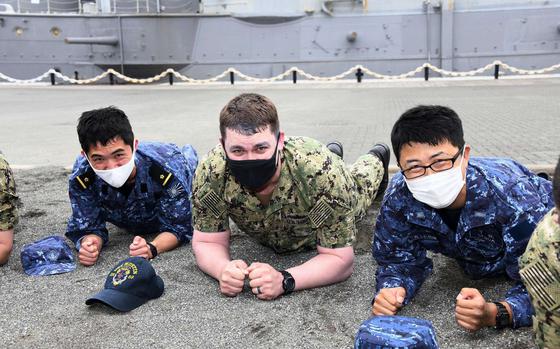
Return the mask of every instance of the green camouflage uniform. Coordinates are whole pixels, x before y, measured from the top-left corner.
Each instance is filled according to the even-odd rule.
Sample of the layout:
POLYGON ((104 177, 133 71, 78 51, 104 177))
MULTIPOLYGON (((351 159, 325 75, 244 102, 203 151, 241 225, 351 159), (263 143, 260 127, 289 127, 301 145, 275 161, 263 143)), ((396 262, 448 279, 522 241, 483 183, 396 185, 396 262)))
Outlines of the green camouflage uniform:
POLYGON ((11 230, 18 221, 17 208, 18 197, 16 195, 16 189, 13 175, 8 163, 0 151, 0 231, 11 230))
POLYGON ((235 222, 239 228, 262 244, 271 248, 280 253, 297 251, 318 246, 329 248, 339 248, 353 245, 356 233, 355 221, 363 216, 372 202, 383 176, 383 164, 377 157, 368 154, 360 157, 351 168, 347 169, 343 161, 319 142, 306 137, 290 137, 285 140, 284 148, 281 154, 282 163, 279 181, 268 205, 262 205, 256 196, 241 186, 230 173, 226 165, 225 154, 221 144, 214 148, 198 166, 193 187, 193 220, 195 229, 202 232, 221 232, 229 230, 229 219, 235 222))
POLYGON ((520 273, 530 295, 535 312, 533 319, 533 327, 536 337, 536 343, 541 348, 560 348, 560 226, 554 219, 554 215, 558 215, 557 209, 552 209, 541 221, 532 235, 525 252, 519 259, 520 267, 520 273))

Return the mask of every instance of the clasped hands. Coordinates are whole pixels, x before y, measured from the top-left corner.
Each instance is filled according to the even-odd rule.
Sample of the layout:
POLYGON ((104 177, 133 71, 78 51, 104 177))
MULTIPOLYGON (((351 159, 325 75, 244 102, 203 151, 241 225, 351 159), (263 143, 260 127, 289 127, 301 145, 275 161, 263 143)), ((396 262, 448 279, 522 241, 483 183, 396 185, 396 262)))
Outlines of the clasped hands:
POLYGON ((284 293, 282 285, 284 275, 268 264, 264 263, 255 262, 248 266, 243 260, 232 260, 223 269, 219 278, 220 292, 227 296, 234 297, 242 292, 245 283, 245 279, 248 278, 252 293, 262 300, 273 300, 284 293))

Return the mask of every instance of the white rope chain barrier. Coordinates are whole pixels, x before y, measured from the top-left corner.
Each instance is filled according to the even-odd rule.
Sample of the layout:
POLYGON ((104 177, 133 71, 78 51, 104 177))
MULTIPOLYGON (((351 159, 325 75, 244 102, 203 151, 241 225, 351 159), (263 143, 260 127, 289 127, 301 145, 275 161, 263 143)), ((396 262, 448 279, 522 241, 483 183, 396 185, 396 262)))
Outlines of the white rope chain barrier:
POLYGON ((327 77, 314 76, 297 67, 292 67, 280 74, 269 78, 258 78, 247 75, 232 67, 229 68, 220 74, 211 78, 205 79, 195 79, 184 75, 170 68, 155 76, 148 78, 140 79, 129 77, 118 72, 111 68, 104 72, 92 78, 86 79, 74 79, 52 69, 37 77, 32 79, 16 79, 0 73, 0 81, 4 80, 11 83, 20 84, 30 84, 37 83, 53 75, 66 82, 73 84, 85 85, 94 83, 110 75, 114 76, 126 82, 136 84, 147 84, 159 81, 164 78, 173 76, 182 81, 187 83, 198 84, 204 84, 216 82, 229 75, 235 75, 247 81, 261 83, 266 83, 273 82, 285 79, 295 73, 309 80, 323 82, 343 79, 352 74, 362 73, 362 75, 368 75, 378 79, 393 80, 410 78, 426 69, 426 68, 444 76, 457 77, 466 77, 478 75, 497 66, 504 68, 514 74, 525 75, 534 75, 550 73, 556 70, 560 69, 560 63, 546 68, 532 70, 520 69, 509 65, 500 61, 495 61, 487 65, 478 69, 464 72, 458 72, 445 70, 437 67, 429 63, 425 63, 415 69, 405 73, 397 75, 385 75, 372 71, 361 65, 357 65, 340 74, 327 77))

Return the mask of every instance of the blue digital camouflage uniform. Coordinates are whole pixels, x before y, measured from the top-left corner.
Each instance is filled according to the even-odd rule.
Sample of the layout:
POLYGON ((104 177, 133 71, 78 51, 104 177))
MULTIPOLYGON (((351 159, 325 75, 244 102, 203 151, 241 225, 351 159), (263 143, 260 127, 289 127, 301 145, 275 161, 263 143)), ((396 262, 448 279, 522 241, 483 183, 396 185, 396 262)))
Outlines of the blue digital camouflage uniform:
POLYGON ((117 189, 112 187, 96 176, 85 157, 81 156, 76 160, 69 181, 69 194, 73 213, 68 222, 66 236, 77 244, 82 237, 88 234, 96 234, 103 239, 104 244, 108 242, 108 233, 105 222, 110 222, 135 234, 143 235, 150 233, 169 232, 175 235, 181 243, 189 242, 192 236, 191 211, 191 184, 198 160, 195 151, 189 144, 180 149, 175 145, 155 142, 141 142, 138 147, 135 157, 136 173, 134 188, 127 196, 117 189))
POLYGON ((540 219, 554 206, 551 193, 552 187, 550 182, 539 177, 512 160, 492 158, 470 158, 466 176, 467 196, 465 205, 461 210, 457 231, 452 231, 444 222, 436 210, 414 199, 400 172, 394 176, 384 198, 376 224, 372 255, 379 265, 376 274, 376 289, 403 286, 406 290, 405 304, 413 297, 432 270, 432 261, 426 255, 427 249, 455 259, 469 277, 476 279, 506 273, 508 277, 519 282, 507 292, 505 299, 511 306, 513 313, 513 327, 530 326, 533 311, 527 291, 520 281, 518 258, 524 252, 532 232, 540 219))
POLYGON ((374 316, 361 324, 356 336, 354 344, 354 349, 389 349, 396 348, 419 349, 438 349, 435 331, 430 321, 421 319, 401 316, 374 316))

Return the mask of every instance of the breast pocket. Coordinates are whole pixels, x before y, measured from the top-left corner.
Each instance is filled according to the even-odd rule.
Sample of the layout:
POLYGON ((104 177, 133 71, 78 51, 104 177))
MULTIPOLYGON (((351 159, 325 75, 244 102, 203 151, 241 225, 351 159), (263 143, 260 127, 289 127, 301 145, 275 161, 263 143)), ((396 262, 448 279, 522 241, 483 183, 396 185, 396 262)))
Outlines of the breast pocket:
POLYGON ((305 214, 293 213, 287 213, 282 215, 282 224, 285 230, 291 235, 297 237, 301 237, 308 236, 312 234, 312 229, 310 223, 309 217, 305 214))
POLYGON ((502 259, 505 255, 505 243, 500 229, 494 225, 487 225, 489 226, 478 227, 466 232, 458 244, 459 250, 464 260, 474 263, 480 264, 493 263, 502 259))
POLYGON ((425 231, 420 231, 412 234, 411 237, 412 240, 417 243, 424 248, 431 251, 436 252, 441 252, 441 244, 438 238, 433 233, 425 231))

